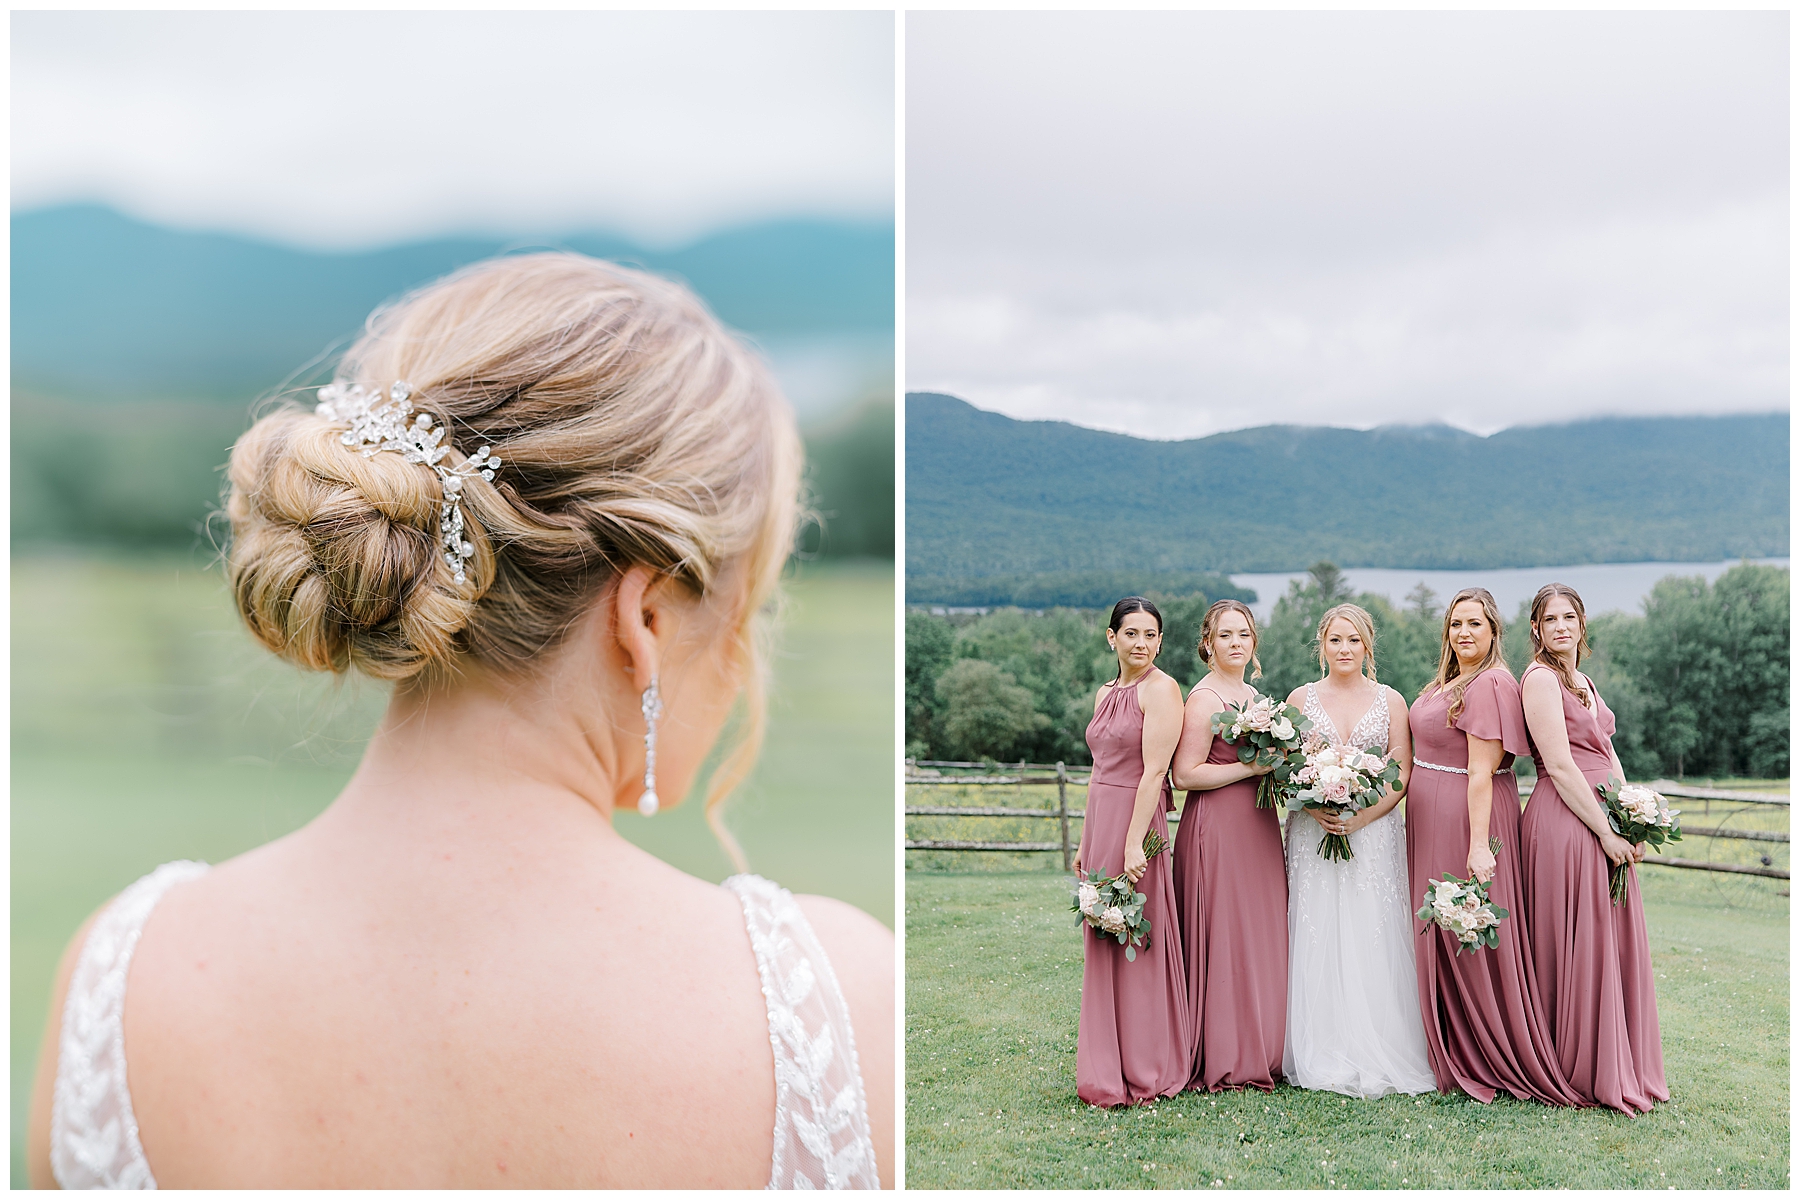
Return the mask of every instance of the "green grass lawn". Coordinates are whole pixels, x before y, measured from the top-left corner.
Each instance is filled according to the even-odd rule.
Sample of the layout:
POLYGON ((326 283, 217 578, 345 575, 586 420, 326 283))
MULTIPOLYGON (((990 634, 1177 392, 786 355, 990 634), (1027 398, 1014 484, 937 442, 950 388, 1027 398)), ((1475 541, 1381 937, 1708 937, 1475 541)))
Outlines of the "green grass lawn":
MULTIPOLYGON (((66 556, 18 557, 12 566, 12 1182, 23 1187, 22 1147, 28 1097, 55 963, 70 935, 99 903, 162 861, 186 857, 218 861, 299 827, 329 803, 348 777, 386 701, 384 687, 305 675, 274 660, 241 630, 219 576, 193 556, 66 556)), ((886 563, 812 565, 793 583, 775 655, 767 741, 755 775, 729 804, 727 820, 756 870, 795 890, 837 896, 893 925, 894 576, 886 563)), ((695 802, 646 818, 621 813, 617 825, 624 835, 686 871, 717 880, 732 870, 695 802)))
POLYGON ((1700 873, 1648 868, 1642 875, 1671 1101, 1634 1120, 1608 1110, 1556 1110, 1503 1097, 1486 1107, 1459 1095, 1394 1096, 1368 1101, 1281 1086, 1273 1093, 1187 1094, 1134 1110, 1098 1111, 1077 1101, 1073 1071, 1083 952, 1069 905, 1069 882, 1059 871, 951 873, 909 868, 907 873, 906 1158, 909 1188, 1179 1187, 1184 1188, 1787 1188, 1789 1184, 1788 924, 1785 900, 1770 894, 1731 908, 1700 873))

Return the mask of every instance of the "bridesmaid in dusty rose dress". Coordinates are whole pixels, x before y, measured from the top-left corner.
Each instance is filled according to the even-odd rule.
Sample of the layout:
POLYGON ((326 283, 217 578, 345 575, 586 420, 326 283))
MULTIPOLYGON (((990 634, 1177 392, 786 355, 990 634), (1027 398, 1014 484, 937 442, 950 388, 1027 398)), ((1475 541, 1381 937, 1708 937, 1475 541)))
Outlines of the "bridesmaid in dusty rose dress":
POLYGON ((1146 898, 1144 913, 1150 920, 1149 942, 1128 962, 1123 945, 1082 925, 1085 961, 1077 1046, 1077 1095, 1088 1104, 1107 1106, 1144 1102, 1176 1094, 1187 1084, 1191 1027, 1168 851, 1147 862, 1141 844, 1150 829, 1168 843, 1167 809, 1173 806, 1166 770, 1182 726, 1180 685, 1153 665, 1161 640, 1161 616, 1150 601, 1131 596, 1115 604, 1107 637, 1119 658, 1119 677, 1100 689, 1086 737, 1093 759, 1082 838, 1074 865, 1079 876, 1128 874, 1146 898))
POLYGON ((1578 595, 1565 585, 1549 584, 1537 593, 1530 611, 1533 660, 1521 679, 1524 709, 1539 779, 1522 819, 1526 904, 1531 915, 1531 952, 1562 1074, 1583 1100, 1634 1115, 1668 1099, 1647 934, 1635 867, 1628 867, 1626 902, 1614 906, 1609 895, 1608 865, 1642 862, 1644 846, 1632 846, 1610 829, 1596 790, 1611 777, 1626 778, 1611 742, 1616 722, 1590 680, 1576 669, 1587 650, 1584 607, 1578 595))
POLYGON ((1194 1042, 1191 1088, 1213 1091, 1251 1086, 1270 1090, 1281 1076, 1288 986, 1287 876, 1277 811, 1255 806, 1256 778, 1270 769, 1240 764, 1235 744, 1213 737, 1211 715, 1257 694, 1245 678, 1246 666, 1259 678, 1254 618, 1245 604, 1229 600, 1212 604, 1203 621, 1199 653, 1212 669, 1189 696, 1173 769, 1175 787, 1189 789, 1175 843, 1175 884, 1180 906, 1194 1042))
POLYGON ((1503 629, 1496 602, 1485 588, 1458 591, 1446 608, 1438 672, 1409 710, 1414 763, 1407 800, 1406 825, 1411 906, 1417 908, 1429 881, 1451 875, 1488 881, 1490 900, 1507 911, 1496 948, 1459 953, 1451 934, 1414 918, 1418 995, 1432 1070, 1440 1092, 1459 1090, 1486 1104, 1499 1092, 1552 1105, 1582 1103, 1561 1074, 1528 950, 1529 911, 1522 895, 1519 799, 1512 761, 1530 752, 1518 687, 1501 657, 1503 629), (1498 855, 1489 850, 1489 838, 1500 839, 1498 855))

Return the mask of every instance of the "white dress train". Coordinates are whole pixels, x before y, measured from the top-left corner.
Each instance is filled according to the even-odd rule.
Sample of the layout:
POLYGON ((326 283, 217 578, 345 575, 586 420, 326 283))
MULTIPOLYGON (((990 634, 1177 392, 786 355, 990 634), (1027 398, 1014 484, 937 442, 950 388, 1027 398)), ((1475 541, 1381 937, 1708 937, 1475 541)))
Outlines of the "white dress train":
MULTIPOLYGON (((1417 1094, 1436 1090, 1418 1005, 1403 818, 1397 809, 1350 835, 1353 858, 1340 863, 1325 859, 1317 850, 1324 831, 1312 817, 1298 810, 1289 815, 1285 841, 1289 894, 1289 989, 1282 1072, 1294 1086, 1371 1098, 1395 1092, 1417 1094)), ((1302 711, 1330 741, 1384 754, 1389 747, 1389 706, 1385 686, 1347 738, 1339 736, 1311 684, 1302 711)))

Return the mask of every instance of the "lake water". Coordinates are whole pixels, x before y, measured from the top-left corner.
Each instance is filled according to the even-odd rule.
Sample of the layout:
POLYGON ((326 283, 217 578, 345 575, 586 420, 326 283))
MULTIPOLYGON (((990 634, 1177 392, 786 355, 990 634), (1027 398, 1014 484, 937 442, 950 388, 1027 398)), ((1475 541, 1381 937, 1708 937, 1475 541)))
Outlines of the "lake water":
MULTIPOLYGON (((1463 587, 1485 587, 1494 595, 1503 619, 1512 619, 1521 603, 1527 602, 1547 582, 1565 583, 1581 595, 1585 609, 1592 615, 1614 610, 1641 613, 1641 603, 1656 582, 1670 575, 1703 576, 1710 582, 1741 561, 1788 567, 1786 557, 1706 563, 1665 563, 1659 562, 1579 565, 1489 570, 1423 570, 1347 568, 1343 572, 1352 593, 1372 592, 1402 606, 1405 597, 1421 580, 1436 593, 1438 606, 1463 587)), ((1268 620, 1277 599, 1285 593, 1291 581, 1308 578, 1304 572, 1231 575, 1232 583, 1256 591, 1258 599, 1251 607, 1259 620, 1268 620)))

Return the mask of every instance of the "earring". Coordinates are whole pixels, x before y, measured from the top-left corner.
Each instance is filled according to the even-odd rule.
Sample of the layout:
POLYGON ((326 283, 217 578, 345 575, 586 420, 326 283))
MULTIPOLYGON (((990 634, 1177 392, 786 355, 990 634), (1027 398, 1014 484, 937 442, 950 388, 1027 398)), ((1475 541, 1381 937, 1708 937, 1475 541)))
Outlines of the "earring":
POLYGON ((646 723, 645 744, 646 761, 643 790, 637 804, 640 814, 646 817, 655 815, 659 808, 659 799, 655 790, 656 724, 663 713, 658 677, 654 672, 651 684, 642 694, 641 708, 646 723))

